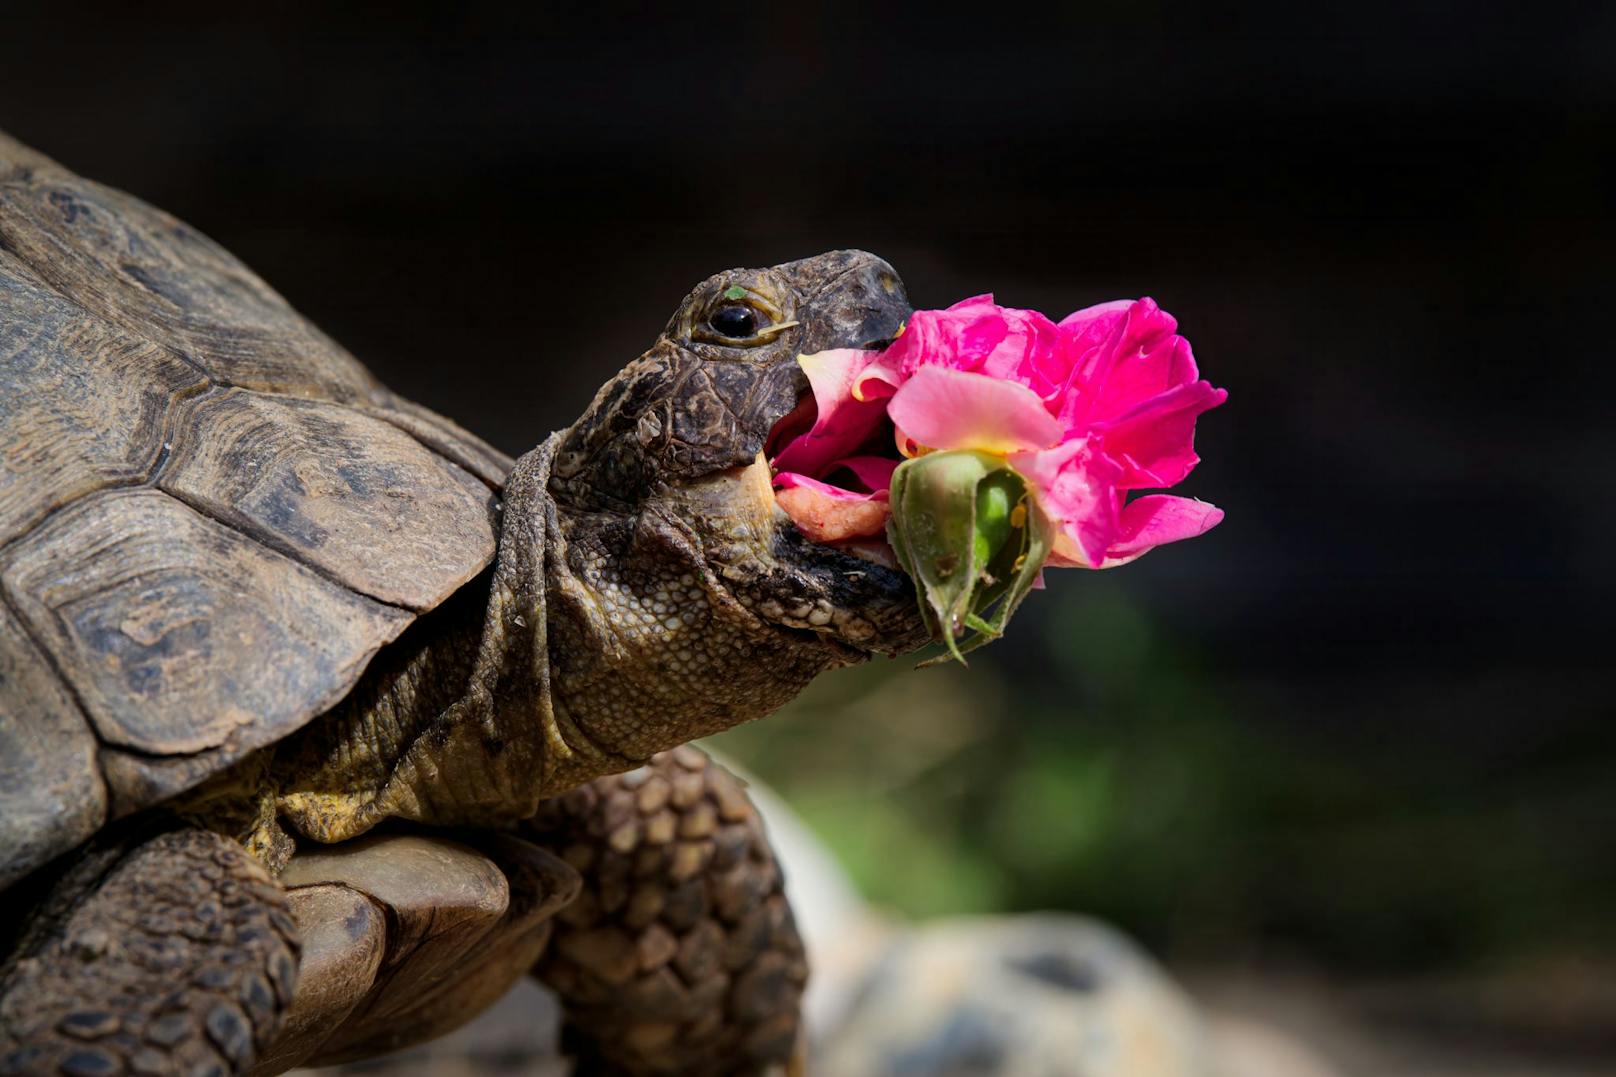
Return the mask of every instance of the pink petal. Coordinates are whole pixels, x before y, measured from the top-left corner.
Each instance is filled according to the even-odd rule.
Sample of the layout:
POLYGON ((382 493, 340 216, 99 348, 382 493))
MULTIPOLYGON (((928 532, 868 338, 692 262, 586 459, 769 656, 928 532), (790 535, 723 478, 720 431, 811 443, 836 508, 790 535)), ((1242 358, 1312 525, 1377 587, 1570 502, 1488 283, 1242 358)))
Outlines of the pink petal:
POLYGON ((1026 384, 1041 396, 1060 382, 1047 379, 1043 373, 1058 350, 1059 332, 1055 324, 1038 311, 994 306, 990 301, 968 311, 968 317, 958 317, 954 326, 956 359, 940 364, 1026 384))
POLYGON ((840 542, 883 535, 890 509, 885 491, 877 494, 859 494, 793 473, 776 476, 776 503, 809 540, 821 543, 840 542))
POLYGON ((775 475, 773 480, 774 486, 780 489, 806 489, 826 498, 847 501, 868 501, 886 499, 887 491, 867 492, 855 491, 833 485, 796 472, 782 472, 775 475))
POLYGON ((1109 340, 1125 314, 1137 300, 1116 300, 1095 305, 1073 312, 1061 320, 1059 327, 1067 335, 1092 347, 1109 340))
MULTIPOLYGON (((1150 298, 1144 297, 1129 304, 1121 318, 1112 322, 1113 328, 1110 336, 1092 351, 1083 371, 1083 383, 1090 393, 1103 393, 1115 367, 1148 350, 1153 343, 1174 334, 1177 326, 1176 319, 1164 311, 1150 298)), ((1086 328, 1085 337, 1099 330, 1101 323, 1097 321, 1086 328)))
POLYGON ((945 311, 926 310, 913 312, 895 340, 855 379, 851 389, 852 395, 862 401, 888 399, 925 361, 940 362, 946 365, 960 365, 952 340, 946 338, 943 321, 950 313, 985 301, 991 304, 991 296, 980 296, 964 300, 945 311))
POLYGON ((944 310, 926 310, 914 312, 905 328, 888 350, 904 375, 911 375, 923 364, 943 365, 955 369, 974 370, 979 366, 983 356, 1003 339, 1005 331, 991 292, 959 301, 944 310))
POLYGON ((1059 415, 1073 425, 1084 425, 1117 417, 1149 398, 1198 376, 1189 344, 1176 334, 1177 321, 1147 297, 1126 304, 1114 303, 1072 315, 1061 323, 1062 349, 1071 359, 1071 376, 1059 415))
POLYGON ((1193 448, 1195 422, 1200 414, 1223 403, 1227 397, 1226 391, 1214 388, 1207 381, 1197 381, 1174 388, 1145 400, 1114 421, 1095 423, 1091 430, 1103 440, 1105 451, 1125 467, 1126 473, 1120 484, 1129 489, 1172 486, 1185 478, 1199 460, 1193 448))
POLYGON ((949 312, 956 312, 968 310, 976 307, 993 305, 993 293, 989 292, 966 298, 956 302, 945 309, 949 312))
POLYGON ((1217 525, 1224 517, 1223 510, 1198 500, 1167 495, 1149 495, 1132 500, 1121 511, 1119 536, 1099 565, 1103 568, 1115 567, 1135 559, 1156 546, 1199 536, 1217 525))
POLYGON ((877 494, 884 493, 890 489, 892 476, 900 461, 889 458, 873 456, 855 456, 833 462, 827 469, 827 474, 831 474, 839 468, 844 468, 852 472, 858 481, 877 494))
POLYGON ((1180 386, 1192 383, 1198 379, 1198 372, 1190 342, 1175 333, 1167 333, 1143 344, 1139 352, 1117 364, 1091 414, 1095 420, 1112 417, 1128 410, 1138 402, 1180 386))
POLYGON ((908 375, 901 372, 896 361, 882 353, 876 360, 855 378, 850 388, 850 395, 859 402, 883 402, 891 397, 908 375))
POLYGON ((839 349, 799 357, 799 363, 807 376, 817 408, 817 416, 810 430, 788 442, 776 455, 773 464, 777 470, 821 474, 826 464, 855 450, 880 427, 884 413, 883 402, 857 400, 851 392, 856 377, 876 358, 877 353, 853 349, 839 349))
POLYGON ((1099 351, 1115 340, 1118 332, 1135 300, 1119 300, 1092 306, 1068 315, 1057 325, 1058 343, 1054 359, 1045 366, 1043 373, 1054 384, 1062 406, 1059 412, 1065 419, 1078 402, 1074 399, 1084 384, 1082 372, 1094 366, 1099 351))
POLYGON ((888 405, 888 413, 899 431, 900 445, 905 437, 930 448, 942 450, 965 449, 1002 453, 1039 449, 1053 445, 1061 438, 1062 426, 1044 407, 1038 395, 1025 386, 979 374, 930 366, 919 369, 894 395, 888 405))
POLYGON ((1118 514, 1121 496, 1115 484, 1123 469, 1084 438, 1079 438, 1043 451, 1012 454, 1007 462, 1032 485, 1041 510, 1059 525, 1050 564, 1059 567, 1093 567, 1099 565, 1119 536, 1118 514))

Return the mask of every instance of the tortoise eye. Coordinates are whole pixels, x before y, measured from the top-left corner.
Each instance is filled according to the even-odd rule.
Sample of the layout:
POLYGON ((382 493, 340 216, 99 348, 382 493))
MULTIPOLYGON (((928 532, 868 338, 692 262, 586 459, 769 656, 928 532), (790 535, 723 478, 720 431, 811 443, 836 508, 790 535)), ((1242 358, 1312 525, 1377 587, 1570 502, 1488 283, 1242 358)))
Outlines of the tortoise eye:
POLYGON ((709 326, 719 336, 733 340, 746 340, 757 334, 761 318, 759 312, 751 306, 740 303, 732 303, 721 307, 713 313, 709 319, 709 326))

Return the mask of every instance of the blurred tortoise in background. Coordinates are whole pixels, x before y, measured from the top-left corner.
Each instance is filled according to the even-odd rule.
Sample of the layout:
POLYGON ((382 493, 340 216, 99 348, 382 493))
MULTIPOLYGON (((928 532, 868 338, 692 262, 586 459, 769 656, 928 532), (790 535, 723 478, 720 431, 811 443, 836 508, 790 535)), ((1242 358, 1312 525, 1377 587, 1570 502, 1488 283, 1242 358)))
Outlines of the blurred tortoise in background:
POLYGON ((573 1046, 603 1070, 746 1072, 788 1051, 804 972, 771 854, 739 785, 681 743, 772 712, 820 672, 925 642, 908 582, 897 571, 804 539, 774 505, 764 441, 805 392, 796 354, 890 339, 909 311, 900 282, 885 262, 856 250, 712 277, 688 295, 654 345, 602 389, 578 421, 514 463, 459 427, 394 395, 226 252, 176 220, 0 136, 0 903, 0 1073, 275 1072, 299 1062, 358 1057, 453 1028, 537 963, 571 1008, 573 1046))

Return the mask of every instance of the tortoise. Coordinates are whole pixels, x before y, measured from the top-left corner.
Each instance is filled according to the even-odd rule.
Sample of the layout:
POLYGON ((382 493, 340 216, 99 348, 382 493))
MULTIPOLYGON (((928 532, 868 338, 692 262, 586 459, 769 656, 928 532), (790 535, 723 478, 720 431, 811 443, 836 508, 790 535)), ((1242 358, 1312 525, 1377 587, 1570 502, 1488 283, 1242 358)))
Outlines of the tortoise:
POLYGON ((568 1010, 568 1044, 593 1072, 751 1072, 790 1054, 805 967, 776 866, 742 785, 686 742, 773 712, 821 672, 926 643, 909 580, 874 557, 808 541, 774 504, 764 448, 772 428, 806 397, 798 353, 889 341, 910 312, 899 276, 880 258, 854 249, 708 278, 687 295, 653 345, 600 390, 577 421, 514 462, 454 423, 392 393, 232 256, 181 222, 0 135, 0 904, 0 1073, 258 1073, 373 1054, 459 1025, 531 969, 557 990, 568 1010))

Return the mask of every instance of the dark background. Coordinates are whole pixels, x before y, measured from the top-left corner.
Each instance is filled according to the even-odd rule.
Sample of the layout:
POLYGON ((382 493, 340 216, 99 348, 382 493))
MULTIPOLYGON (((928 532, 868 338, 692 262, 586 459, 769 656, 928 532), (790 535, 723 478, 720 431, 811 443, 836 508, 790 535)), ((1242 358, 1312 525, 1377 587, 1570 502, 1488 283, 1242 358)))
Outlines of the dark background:
POLYGON ((1610 694, 1613 387, 1604 308, 1616 280, 1609 192, 1616 189, 1616 8, 1527 5, 1505 18, 1465 4, 1350 5, 980 7, 971 16, 771 3, 621 16, 597 5, 410 17, 388 10, 236 16, 210 8, 6 8, 0 50, 0 126, 73 168, 176 212, 233 250, 394 387, 518 453, 578 413, 597 385, 648 344, 687 288, 714 270, 860 245, 893 261, 920 307, 983 291, 1057 315, 1101 300, 1149 293, 1179 317, 1205 372, 1231 399, 1200 422, 1202 464, 1183 489, 1225 507, 1228 520, 1212 534, 1110 574, 1063 573, 972 670, 909 674, 902 664, 831 679, 790 712, 730 738, 725 745, 789 793, 877 898, 914 913, 1058 906, 1105 914, 1181 966, 1304 967, 1338 979, 1504 975, 1532 1000, 1498 1017, 1594 1049, 1616 1039, 1610 1010, 1578 1008, 1536 984, 1600 982, 1616 965, 1616 727, 1610 694))

